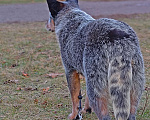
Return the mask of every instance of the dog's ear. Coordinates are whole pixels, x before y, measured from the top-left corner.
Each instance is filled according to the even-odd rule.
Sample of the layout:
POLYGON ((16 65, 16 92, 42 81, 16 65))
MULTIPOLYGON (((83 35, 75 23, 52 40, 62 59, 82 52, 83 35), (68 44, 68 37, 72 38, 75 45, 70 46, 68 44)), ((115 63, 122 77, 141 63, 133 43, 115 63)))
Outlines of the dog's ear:
POLYGON ((55 18, 59 11, 63 9, 65 5, 65 2, 61 2, 54 0, 47 0, 48 8, 49 6, 49 11, 50 11, 53 18, 55 18))

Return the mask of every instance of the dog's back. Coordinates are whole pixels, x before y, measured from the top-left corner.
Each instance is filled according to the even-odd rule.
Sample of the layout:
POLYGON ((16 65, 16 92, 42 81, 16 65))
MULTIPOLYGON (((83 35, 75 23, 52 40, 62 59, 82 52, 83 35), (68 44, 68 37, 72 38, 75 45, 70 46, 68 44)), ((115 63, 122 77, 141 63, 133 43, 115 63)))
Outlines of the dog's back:
POLYGON ((106 107, 102 107, 101 109, 97 108, 97 106, 103 106, 102 103, 107 103, 108 92, 110 96, 113 104, 114 113, 117 120, 126 120, 130 118, 129 120, 135 120, 135 115, 133 119, 131 114, 135 114, 137 108, 135 107, 138 103, 140 97, 144 86, 144 69, 143 60, 138 43, 138 40, 134 32, 131 27, 122 22, 110 19, 100 19, 88 25, 91 29, 88 33, 87 38, 85 44, 84 55, 84 72, 86 77, 87 85, 87 91, 91 105, 97 114, 99 118, 102 118, 102 114, 99 113, 100 110, 105 111, 106 107), (97 97, 101 98, 96 101, 97 97))
MULTIPOLYGON (((55 19, 55 28, 56 34, 58 38, 60 46, 62 59, 65 69, 69 88, 73 97, 73 91, 70 87, 75 85, 70 81, 73 81, 70 74, 75 70, 81 73, 85 76, 86 80, 88 98, 89 98, 90 105, 94 110, 100 120, 109 120, 110 118, 108 115, 107 105, 109 96, 110 96, 113 104, 114 113, 117 120, 136 120, 135 116, 138 104, 143 90, 144 84, 144 65, 142 56, 139 45, 138 39, 133 29, 126 24, 122 22, 116 20, 104 18, 102 19, 96 20, 78 8, 67 5, 58 13, 55 19)), ((76 114, 74 108, 72 115, 76 114)))

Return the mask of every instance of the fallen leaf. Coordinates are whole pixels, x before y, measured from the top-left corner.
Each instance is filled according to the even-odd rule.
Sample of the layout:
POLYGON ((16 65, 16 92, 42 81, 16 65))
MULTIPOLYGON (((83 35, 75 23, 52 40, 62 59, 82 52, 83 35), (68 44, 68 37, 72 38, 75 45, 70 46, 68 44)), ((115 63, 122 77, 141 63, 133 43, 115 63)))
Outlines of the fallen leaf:
POLYGON ((147 50, 145 51, 150 53, 150 50, 145 49, 147 50))
POLYGON ((34 103, 37 104, 38 103, 38 99, 34 99, 34 103))
POLYGON ((46 106, 48 104, 46 100, 42 103, 41 104, 46 106))
POLYGON ((43 88, 43 95, 46 93, 48 93, 49 87, 45 88, 43 88))
POLYGON ((45 88, 47 89, 43 88, 43 92, 48 92, 49 88, 50 87, 45 88))
POLYGON ((27 87, 23 89, 26 91, 38 91, 38 89, 37 88, 27 87))
POLYGON ((43 83, 46 84, 48 81, 47 80, 43 83))
POLYGON ((61 103, 56 106, 59 108, 63 106, 63 103, 61 103))
POLYGON ((58 111, 54 111, 55 115, 57 112, 58 111))
POLYGON ((64 95, 64 98, 70 97, 68 95, 64 95))
POLYGON ((8 80, 4 82, 4 84, 13 83, 17 84, 19 81, 20 80, 8 80))
POLYGON ((30 76, 26 73, 22 72, 22 76, 28 77, 30 76))
POLYGON ((150 87, 145 87, 146 92, 147 91, 150 91, 150 87))
POLYGON ((42 45, 39 45, 35 47, 39 48, 42 48, 44 46, 42 45))
POLYGON ((17 109, 18 109, 22 107, 22 105, 18 104, 12 106, 17 109))
POLYGON ((42 55, 44 55, 48 54, 48 52, 41 52, 42 55))
POLYGON ((59 76, 63 76, 65 74, 61 73, 50 73, 52 74, 47 74, 47 76, 51 78, 55 78, 59 76))
POLYGON ((29 91, 33 89, 30 87, 28 87, 23 89, 26 91, 29 91))
POLYGON ((11 67, 15 67, 19 65, 17 64, 12 64, 11 67))
POLYGON ((15 90, 19 90, 17 91, 23 90, 21 89, 23 88, 19 87, 15 90))

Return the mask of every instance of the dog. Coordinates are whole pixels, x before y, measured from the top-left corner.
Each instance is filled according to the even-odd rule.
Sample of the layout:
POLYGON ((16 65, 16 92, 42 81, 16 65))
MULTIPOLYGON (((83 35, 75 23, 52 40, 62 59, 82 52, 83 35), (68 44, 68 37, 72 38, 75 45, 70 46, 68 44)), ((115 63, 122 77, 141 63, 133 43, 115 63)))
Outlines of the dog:
MULTIPOLYGON (((54 32, 55 30, 54 21, 52 16, 50 12, 49 13, 49 18, 45 24, 45 27, 47 31, 49 31, 54 32)), ((63 0, 56 0, 59 1, 65 1, 63 0)))
POLYGON ((136 120, 136 116, 137 108, 139 104, 144 87, 145 82, 144 67, 144 63, 137 35, 131 27, 125 23, 117 20, 105 18, 98 19, 96 20, 86 13, 80 9, 78 4, 78 0, 68 0, 64 2, 60 2, 55 0, 47 0, 49 10, 53 18, 55 25, 55 31, 57 38, 59 42, 61 55, 69 90, 71 95, 72 103, 72 112, 68 118, 72 120, 75 119, 78 113, 79 100, 78 98, 80 91, 80 81, 79 76, 80 72, 85 78, 86 82, 87 95, 86 97, 84 111, 88 111, 92 108, 96 114, 99 120, 111 120, 108 111, 108 99, 111 99, 112 104, 115 117, 116 120, 136 120))
POLYGON ((54 32, 55 30, 54 21, 52 17, 50 11, 49 14, 49 20, 46 22, 45 27, 47 31, 51 31, 54 32))

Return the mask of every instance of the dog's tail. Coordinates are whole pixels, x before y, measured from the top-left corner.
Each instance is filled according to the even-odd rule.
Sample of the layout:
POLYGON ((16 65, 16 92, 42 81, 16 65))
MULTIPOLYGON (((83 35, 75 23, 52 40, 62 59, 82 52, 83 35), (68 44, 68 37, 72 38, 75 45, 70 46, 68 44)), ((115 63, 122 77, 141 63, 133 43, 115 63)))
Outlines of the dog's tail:
POLYGON ((124 59, 126 58, 120 57, 118 57, 112 60, 111 61, 109 65, 108 78, 109 88, 109 92, 112 100, 114 113, 115 115, 116 120, 127 120, 129 116, 130 112, 130 92, 132 80, 132 70, 131 61, 124 59))

